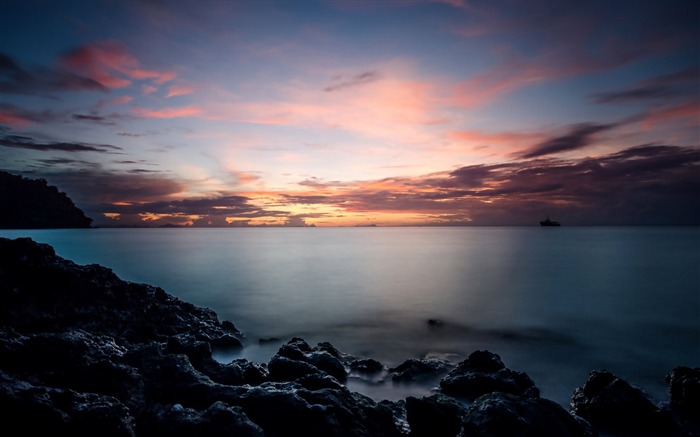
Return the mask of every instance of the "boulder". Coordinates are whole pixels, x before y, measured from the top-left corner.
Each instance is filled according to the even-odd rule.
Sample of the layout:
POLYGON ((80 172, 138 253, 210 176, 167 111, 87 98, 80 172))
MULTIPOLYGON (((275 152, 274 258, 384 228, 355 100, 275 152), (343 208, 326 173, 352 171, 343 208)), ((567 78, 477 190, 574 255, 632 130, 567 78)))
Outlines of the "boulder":
POLYGON ((630 436, 672 436, 681 435, 678 427, 670 414, 660 409, 646 393, 610 372, 593 370, 585 384, 574 391, 571 402, 571 406, 575 414, 584 418, 602 432, 630 436))
POLYGON ((571 414, 558 404, 550 400, 538 398, 531 398, 503 393, 492 393, 477 398, 464 414, 462 437, 496 437, 507 436, 530 437, 595 437, 599 434, 586 421, 571 414))
POLYGON ((200 411, 177 404, 171 405, 154 404, 140 419, 138 423, 138 436, 156 437, 165 435, 175 437, 204 436, 221 436, 226 435, 246 437, 263 437, 265 432, 248 418, 242 408, 228 405, 222 402, 216 402, 208 408, 200 411))
POLYGON ((475 351, 470 355, 440 381, 440 388, 443 393, 450 395, 469 399, 473 399, 488 393, 499 392, 536 398, 539 397, 539 390, 529 376, 523 372, 517 372, 506 368, 499 355, 488 351, 475 351))
POLYGON ((369 358, 371 359, 357 359, 350 362, 349 366, 351 370, 360 373, 365 373, 369 374, 376 373, 383 371, 385 367, 382 363, 376 360, 369 358))
POLYGON ((342 355, 329 343, 320 343, 316 348, 311 348, 303 339, 297 338, 293 338, 286 344, 281 346, 277 353, 270 362, 268 366, 270 370, 271 378, 278 381, 291 381, 298 377, 314 373, 313 369, 323 372, 334 377, 341 382, 346 382, 348 374, 339 356, 342 355), (295 365, 293 362, 301 363, 295 365))
POLYGON ((393 381, 400 382, 418 382, 436 379, 448 372, 450 368, 450 364, 444 361, 435 359, 408 359, 399 365, 388 370, 393 381))
POLYGON ((418 398, 410 396, 406 398, 406 407, 407 421, 410 427, 411 436, 418 437, 453 437, 459 434, 462 428, 462 417, 466 413, 466 409, 461 403, 450 397, 440 394, 437 394, 427 397, 418 398))

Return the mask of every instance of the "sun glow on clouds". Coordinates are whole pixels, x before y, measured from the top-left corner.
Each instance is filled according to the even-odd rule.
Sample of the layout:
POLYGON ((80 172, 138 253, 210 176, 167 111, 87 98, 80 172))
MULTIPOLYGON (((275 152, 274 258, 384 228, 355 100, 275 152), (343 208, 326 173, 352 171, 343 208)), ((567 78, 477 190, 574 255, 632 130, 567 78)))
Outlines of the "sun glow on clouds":
MULTIPOLYGON (((543 4, 495 6, 488 3, 441 0, 429 2, 384 2, 380 4, 209 2, 198 11, 182 1, 163 5, 85 4, 81 11, 64 11, 92 32, 69 29, 31 57, 14 47, 26 46, 20 33, 0 44, 1 83, 0 134, 4 168, 48 178, 80 202, 82 207, 109 222, 204 226, 309 225, 534 224, 544 212, 588 224, 598 219, 601 205, 614 205, 606 220, 657 221, 674 214, 676 222, 697 222, 700 215, 688 200, 698 182, 692 171, 698 167, 698 34, 692 2, 679 1, 676 9, 646 3, 631 12, 622 3, 605 6, 586 3, 550 8, 543 4), (86 26, 103 14, 128 18, 128 25, 86 26), (622 12, 629 23, 623 33, 616 22, 622 12)), ((10 6, 0 24, 40 25, 41 19, 10 6)), ((39 3, 50 11, 56 4, 39 3)))

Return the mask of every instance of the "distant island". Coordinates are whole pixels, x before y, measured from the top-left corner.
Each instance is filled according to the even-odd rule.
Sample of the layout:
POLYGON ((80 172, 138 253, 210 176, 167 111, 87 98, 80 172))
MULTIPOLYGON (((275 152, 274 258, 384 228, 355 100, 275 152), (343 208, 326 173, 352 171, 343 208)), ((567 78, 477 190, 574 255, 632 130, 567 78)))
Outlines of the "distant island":
POLYGON ((93 220, 85 215, 83 211, 75 206, 72 200, 55 186, 50 186, 45 179, 29 179, 0 170, 0 208, 3 212, 0 216, 0 229, 82 228, 90 228, 93 220))

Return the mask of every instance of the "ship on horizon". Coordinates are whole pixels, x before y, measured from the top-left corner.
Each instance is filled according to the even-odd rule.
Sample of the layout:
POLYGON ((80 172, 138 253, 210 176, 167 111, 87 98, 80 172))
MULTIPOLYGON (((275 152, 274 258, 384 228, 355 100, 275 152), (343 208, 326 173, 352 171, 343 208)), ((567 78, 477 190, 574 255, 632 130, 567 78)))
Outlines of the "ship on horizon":
POLYGON ((540 225, 543 226, 561 226, 561 224, 557 221, 552 221, 548 216, 544 221, 540 221, 540 225))

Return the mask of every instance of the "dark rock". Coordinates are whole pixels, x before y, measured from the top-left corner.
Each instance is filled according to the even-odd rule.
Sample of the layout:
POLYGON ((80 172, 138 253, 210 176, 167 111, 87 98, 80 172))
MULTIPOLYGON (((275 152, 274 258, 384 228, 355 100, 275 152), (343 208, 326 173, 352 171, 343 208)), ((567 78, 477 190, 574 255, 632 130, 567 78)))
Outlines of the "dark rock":
POLYGON ((669 385, 669 393, 672 406, 679 409, 696 412, 700 411, 700 368, 691 368, 682 366, 673 369, 666 377, 666 381, 669 385))
POLYGON ((262 338, 258 339, 258 343, 262 345, 263 344, 280 343, 282 340, 276 337, 271 337, 269 338, 262 338))
POLYGON ((0 214, 0 229, 64 228, 89 228, 93 220, 85 216, 82 210, 76 207, 72 200, 64 193, 59 191, 57 187, 48 185, 47 181, 43 179, 30 179, 0 171, 0 205, 2 205, 2 214, 0 214))
POLYGON ((599 434, 585 420, 575 417, 553 401, 537 398, 527 398, 504 393, 491 393, 478 398, 474 402, 467 410, 464 416, 462 437, 496 437, 507 436, 530 437, 594 437, 599 434))
POLYGON ((383 371, 385 367, 382 363, 376 360, 372 359, 358 359, 350 362, 349 365, 350 369, 356 372, 361 373, 377 373, 383 371))
POLYGON ((232 365, 235 365, 243 371, 243 384, 258 385, 270 379, 268 368, 262 364, 251 362, 245 359, 236 359, 231 362, 232 365))
POLYGON ((433 327, 442 326, 443 324, 444 323, 440 320, 436 319, 429 319, 427 323, 428 323, 428 325, 433 327))
POLYGON ((242 408, 228 405, 222 402, 216 402, 205 410, 200 411, 177 404, 165 406, 158 404, 153 405, 149 411, 142 416, 138 423, 138 436, 152 436, 156 437, 165 435, 176 437, 205 436, 219 436, 226 435, 246 437, 260 437, 264 436, 263 430, 248 418, 242 408))
POLYGON ((304 340, 298 338, 294 338, 286 344, 280 347, 279 351, 273 358, 268 366, 270 373, 272 379, 278 381, 290 381, 298 377, 304 376, 315 372, 309 366, 315 369, 326 373, 334 377, 341 382, 347 381, 347 371, 340 359, 336 356, 341 354, 329 343, 322 343, 317 347, 312 349, 304 340), (290 361, 304 364, 293 365, 290 361))
POLYGON ((68 389, 55 388, 32 384, 18 379, 0 370, 0 409, 2 413, 4 430, 21 430, 22 435, 65 435, 86 436, 95 435, 99 429, 99 435, 119 437, 135 437, 134 418, 127 407, 116 398, 94 393, 81 393, 68 389))
POLYGON ((462 418, 466 411, 465 407, 454 399, 450 397, 440 394, 422 398, 410 397, 406 398, 406 406, 407 420, 410 427, 411 436, 422 437, 453 437, 459 434, 462 428, 462 418))
POLYGON ((671 436, 680 435, 677 426, 669 414, 663 411, 640 389, 631 385, 627 382, 608 371, 592 371, 585 385, 576 389, 573 394, 571 404, 574 413, 587 420, 602 432, 631 436, 671 436))
POLYGON ((343 357, 340 351, 337 350, 331 343, 327 342, 320 342, 322 343, 318 343, 314 350, 321 352, 326 352, 333 356, 334 357, 340 359, 343 357))
POLYGON ((433 359, 408 359, 398 366, 389 369, 392 380, 398 382, 414 382, 425 381, 438 378, 448 372, 450 365, 444 361, 433 359))
POLYGON ((539 391, 530 377, 525 372, 517 372, 506 368, 498 355, 487 351, 475 351, 440 381, 440 388, 443 393, 464 398, 472 399, 488 393, 499 392, 532 397, 539 397, 539 391))
POLYGON ((269 362, 268 367, 270 379, 274 381, 293 381, 306 376, 316 374, 320 374, 321 372, 318 368, 304 361, 291 359, 284 356, 276 355, 269 362))
POLYGON ((692 436, 696 437, 700 436, 700 400, 700 368, 691 368, 682 366, 674 368, 666 377, 666 380, 669 385, 670 405, 668 411, 675 419, 684 436, 692 436))
POLYGON ((334 377, 343 383, 347 378, 347 372, 341 361, 335 356, 325 351, 314 351, 307 355, 305 361, 334 377))

